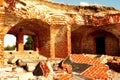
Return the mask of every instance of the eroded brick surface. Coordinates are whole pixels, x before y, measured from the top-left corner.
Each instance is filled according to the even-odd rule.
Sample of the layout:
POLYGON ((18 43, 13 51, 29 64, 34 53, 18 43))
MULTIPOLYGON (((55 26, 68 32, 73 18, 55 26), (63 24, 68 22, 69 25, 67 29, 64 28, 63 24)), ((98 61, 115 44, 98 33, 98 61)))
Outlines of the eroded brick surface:
MULTIPOLYGON (((68 63, 70 65, 71 63, 72 68, 72 72, 78 72, 73 68, 77 68, 77 66, 76 67, 72 66, 76 64, 75 63, 84 65, 85 64, 92 65, 84 69, 82 68, 86 67, 84 66, 80 68, 83 69, 84 70, 80 73, 82 76, 86 76, 87 77, 95 80, 96 79, 101 79, 105 80, 108 79, 108 75, 107 72, 109 69, 110 68, 106 65, 100 62, 100 60, 95 58, 91 58, 85 55, 81 54, 73 54, 71 55, 70 56, 70 60, 69 62, 66 58, 65 62, 63 62, 63 66, 66 70, 67 68, 67 71, 71 70, 71 67, 67 67, 68 63), (73 62, 70 62, 71 61, 73 62)), ((79 68, 80 66, 81 65, 78 66, 79 68)))
POLYGON ((58 80, 68 80, 73 76, 69 74, 61 76, 58 80))

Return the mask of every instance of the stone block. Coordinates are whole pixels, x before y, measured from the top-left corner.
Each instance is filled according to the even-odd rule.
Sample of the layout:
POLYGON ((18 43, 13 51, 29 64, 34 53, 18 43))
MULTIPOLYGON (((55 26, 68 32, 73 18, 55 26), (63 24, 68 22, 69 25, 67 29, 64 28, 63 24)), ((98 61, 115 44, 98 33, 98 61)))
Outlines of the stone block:
POLYGON ((35 70, 36 65, 33 64, 35 63, 27 63, 26 66, 27 71, 32 72, 35 70))
POLYGON ((120 62, 116 60, 109 60, 107 63, 110 69, 111 69, 117 72, 120 72, 120 62))
POLYGON ((12 67, 6 67, 5 66, 4 71, 11 72, 12 71, 12 67))
POLYGON ((9 72, 12 71, 12 67, 0 67, 0 72, 3 71, 4 72, 5 71, 9 72))
POLYGON ((27 66, 26 65, 27 63, 22 61, 21 59, 18 59, 16 62, 17 65, 21 67, 27 66))
POLYGON ((40 66, 41 66, 44 76, 46 76, 46 78, 49 74, 53 74, 54 73, 52 67, 50 63, 50 61, 44 61, 46 62, 42 62, 40 66))
POLYGON ((21 67, 16 67, 12 69, 13 71, 18 72, 24 72, 24 69, 21 67))
POLYGON ((41 63, 40 61, 35 68, 34 72, 33 70, 33 75, 36 76, 43 76, 43 72, 41 66, 40 67, 41 63))
POLYGON ((12 57, 8 60, 9 65, 10 64, 12 64, 17 63, 15 62, 19 59, 15 56, 14 56, 12 57))
POLYGON ((19 77, 9 76, 5 77, 0 78, 0 80, 19 80, 19 77))

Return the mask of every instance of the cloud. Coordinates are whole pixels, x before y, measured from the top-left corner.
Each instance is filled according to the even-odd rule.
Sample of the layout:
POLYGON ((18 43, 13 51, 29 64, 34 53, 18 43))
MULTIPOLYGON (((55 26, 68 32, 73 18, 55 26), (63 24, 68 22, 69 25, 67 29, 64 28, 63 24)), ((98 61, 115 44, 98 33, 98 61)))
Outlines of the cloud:
POLYGON ((80 2, 80 6, 89 6, 89 3, 85 2, 80 2))

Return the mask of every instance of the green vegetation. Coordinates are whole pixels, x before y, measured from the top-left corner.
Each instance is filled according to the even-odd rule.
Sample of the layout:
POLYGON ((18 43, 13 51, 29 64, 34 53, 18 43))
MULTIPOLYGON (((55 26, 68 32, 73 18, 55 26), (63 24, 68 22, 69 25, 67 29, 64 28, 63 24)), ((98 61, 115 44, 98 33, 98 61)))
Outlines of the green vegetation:
MULTIPOLYGON (((28 36, 27 41, 24 46, 24 50, 33 50, 33 40, 31 36, 28 36)), ((7 45, 9 46, 4 47, 4 50, 7 50, 5 51, 10 50, 15 50, 16 46, 16 45, 11 46, 7 45)))
POLYGON ((31 36, 28 36, 27 41, 24 46, 24 50, 33 50, 33 40, 31 36))
POLYGON ((8 46, 3 49, 5 50, 15 50, 16 45, 10 46, 8 44, 8 46))

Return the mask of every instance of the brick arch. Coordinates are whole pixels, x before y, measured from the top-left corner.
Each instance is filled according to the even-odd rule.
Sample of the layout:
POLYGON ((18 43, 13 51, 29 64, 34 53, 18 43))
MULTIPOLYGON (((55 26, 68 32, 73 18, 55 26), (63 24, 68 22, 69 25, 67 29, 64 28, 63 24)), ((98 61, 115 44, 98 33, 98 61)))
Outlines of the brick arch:
POLYGON ((82 40, 82 46, 81 44, 82 48, 82 52, 85 53, 90 53, 97 54, 98 53, 97 50, 97 46, 96 48, 97 43, 97 39, 101 39, 99 38, 104 39, 104 43, 105 47, 104 45, 105 49, 103 50, 105 50, 104 54, 111 55, 119 55, 119 40, 117 36, 118 35, 113 35, 115 34, 108 31, 106 31, 102 29, 97 29, 99 30, 88 30, 85 34, 82 40))
MULTIPOLYGON (((7 34, 7 33, 16 35, 18 39, 19 40, 17 46, 19 43, 23 43, 23 35, 29 35, 33 36, 35 44, 34 42, 34 45, 38 47, 35 48, 35 51, 32 51, 36 53, 36 52, 45 56, 49 56, 48 57, 50 56, 49 52, 50 54, 50 25, 38 19, 25 19, 19 22, 14 26, 10 27, 7 31, 5 35, 7 34)), ((25 51, 19 50, 19 52, 26 53, 25 51)))

